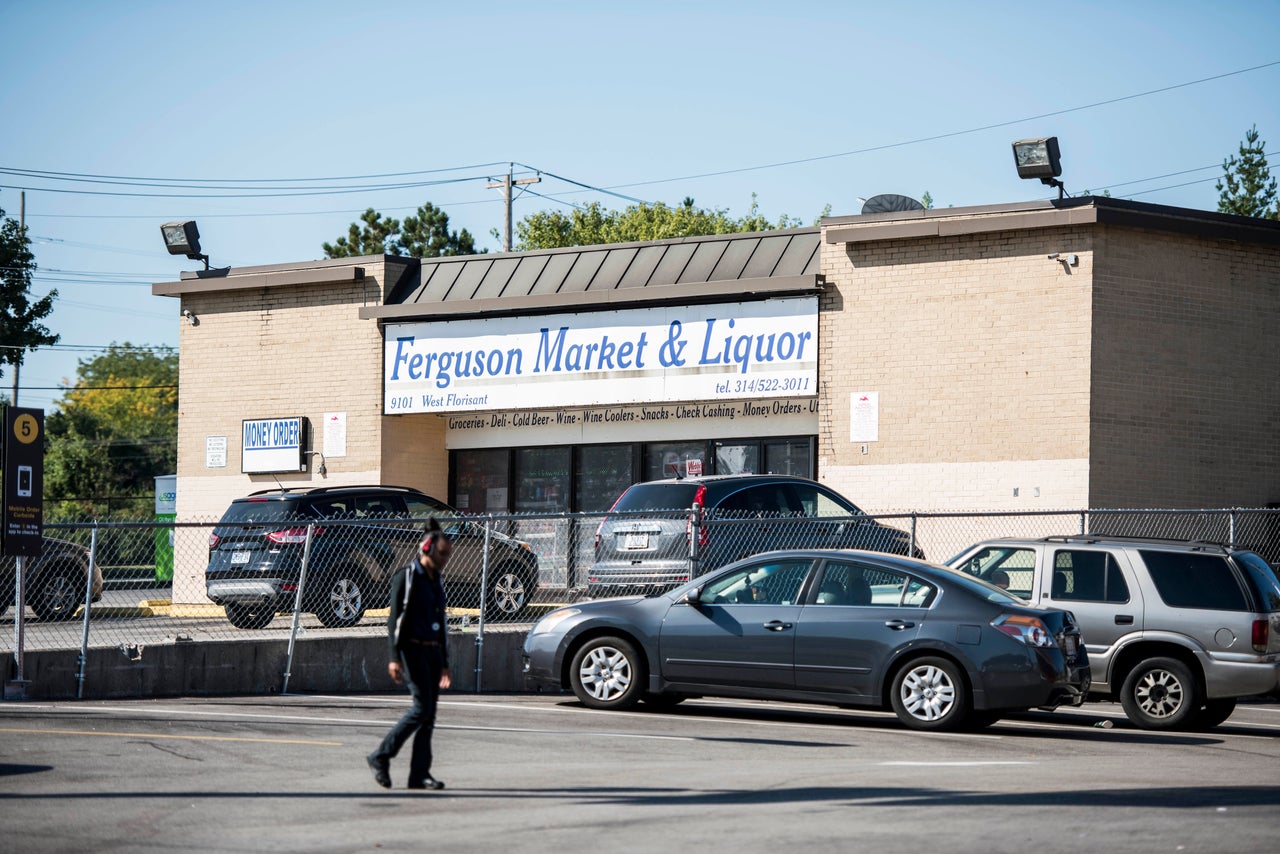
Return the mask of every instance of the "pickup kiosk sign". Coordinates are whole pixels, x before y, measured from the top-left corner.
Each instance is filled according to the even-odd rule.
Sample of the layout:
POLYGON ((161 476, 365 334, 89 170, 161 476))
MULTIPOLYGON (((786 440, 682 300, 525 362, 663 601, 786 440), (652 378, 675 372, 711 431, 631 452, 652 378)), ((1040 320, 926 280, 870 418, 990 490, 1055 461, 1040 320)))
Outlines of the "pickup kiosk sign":
POLYGON ((4 416, 3 451, 3 520, 0 529, 1 552, 5 555, 24 556, 39 556, 42 546, 43 410, 6 406, 4 416))

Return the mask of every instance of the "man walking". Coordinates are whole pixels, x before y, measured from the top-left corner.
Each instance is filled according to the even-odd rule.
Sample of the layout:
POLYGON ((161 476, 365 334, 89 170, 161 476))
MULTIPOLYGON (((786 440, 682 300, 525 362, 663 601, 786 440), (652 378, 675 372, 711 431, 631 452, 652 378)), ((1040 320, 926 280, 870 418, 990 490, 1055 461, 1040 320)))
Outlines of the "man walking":
POLYGON ((451 678, 448 665, 445 596, 441 575, 451 553, 452 543, 432 517, 426 525, 418 554, 394 576, 391 587, 388 623, 389 658, 388 673, 397 684, 406 683, 414 702, 367 760, 376 782, 384 788, 391 788, 390 762, 409 738, 413 739, 407 788, 413 789, 440 790, 445 784, 431 776, 432 754, 431 744, 439 690, 450 688, 451 678))

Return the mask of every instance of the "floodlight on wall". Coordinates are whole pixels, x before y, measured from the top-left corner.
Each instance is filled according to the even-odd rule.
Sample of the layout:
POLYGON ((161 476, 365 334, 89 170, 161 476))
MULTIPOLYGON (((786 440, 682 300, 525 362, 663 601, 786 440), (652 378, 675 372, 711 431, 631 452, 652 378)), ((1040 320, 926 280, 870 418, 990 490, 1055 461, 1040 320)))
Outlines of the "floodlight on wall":
POLYGON ((195 221, 188 220, 165 223, 161 225, 162 235, 169 253, 173 255, 184 255, 193 260, 200 260, 204 262, 205 270, 209 270, 209 259, 207 255, 201 254, 198 229, 195 221))
POLYGON ((1059 189, 1059 198, 1064 197, 1064 184, 1056 178, 1061 175, 1060 152, 1056 136, 1015 141, 1012 145, 1019 178, 1028 179, 1039 179, 1042 183, 1059 189))

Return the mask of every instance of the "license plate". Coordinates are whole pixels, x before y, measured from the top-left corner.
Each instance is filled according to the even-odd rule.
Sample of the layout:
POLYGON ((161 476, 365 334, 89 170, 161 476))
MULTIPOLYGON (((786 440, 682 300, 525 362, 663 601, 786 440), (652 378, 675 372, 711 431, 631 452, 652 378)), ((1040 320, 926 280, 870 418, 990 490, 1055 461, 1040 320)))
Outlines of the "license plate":
POLYGON ((622 549, 627 550, 641 550, 649 548, 649 541, 647 533, 639 532, 624 533, 624 541, 622 545, 622 549))
POLYGON ((248 565, 250 558, 250 551, 236 551, 232 553, 231 560, 231 564, 234 566, 248 565))

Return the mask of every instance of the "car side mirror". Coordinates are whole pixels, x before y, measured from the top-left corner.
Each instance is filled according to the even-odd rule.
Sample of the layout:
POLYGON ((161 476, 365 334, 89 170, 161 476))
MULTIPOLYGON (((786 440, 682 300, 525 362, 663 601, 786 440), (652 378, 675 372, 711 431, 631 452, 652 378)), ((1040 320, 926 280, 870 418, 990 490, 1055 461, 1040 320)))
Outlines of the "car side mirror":
POLYGON ((700 586, 687 592, 682 600, 683 603, 692 607, 700 607, 701 603, 701 599, 702 587, 700 586))

